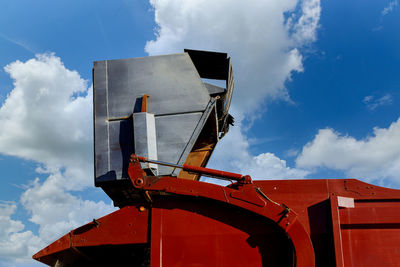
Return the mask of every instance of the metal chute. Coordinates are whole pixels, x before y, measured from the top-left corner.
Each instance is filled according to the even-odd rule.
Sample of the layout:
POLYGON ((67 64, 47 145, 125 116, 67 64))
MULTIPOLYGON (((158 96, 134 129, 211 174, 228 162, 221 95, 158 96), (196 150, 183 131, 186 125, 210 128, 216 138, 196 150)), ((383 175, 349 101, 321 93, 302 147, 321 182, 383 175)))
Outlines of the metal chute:
MULTIPOLYGON (((207 163, 217 142, 226 134, 231 120, 228 111, 233 89, 233 75, 232 67, 226 53, 222 53, 191 50, 186 49, 184 53, 151 57, 100 61, 95 62, 93 71, 94 89, 95 166, 95 185, 102 187, 113 199, 113 182, 117 188, 121 180, 126 180, 130 154, 134 154, 177 164, 189 164, 204 167, 207 163), (201 79, 216 80, 225 80, 225 88, 214 84, 206 83, 201 79)), ((150 175, 171 176, 195 180, 200 176, 169 167, 152 165, 147 168, 150 175)))

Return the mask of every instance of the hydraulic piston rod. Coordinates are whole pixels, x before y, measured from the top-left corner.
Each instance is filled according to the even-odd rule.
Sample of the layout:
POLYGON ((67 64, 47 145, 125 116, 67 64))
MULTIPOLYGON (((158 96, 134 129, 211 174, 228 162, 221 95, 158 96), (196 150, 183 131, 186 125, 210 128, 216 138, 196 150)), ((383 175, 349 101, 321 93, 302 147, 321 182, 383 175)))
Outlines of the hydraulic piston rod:
POLYGON ((244 176, 241 174, 234 173, 218 170, 207 168, 197 166, 187 165, 188 164, 181 165, 164 162, 156 160, 149 159, 144 157, 137 156, 137 159, 141 162, 146 162, 160 165, 167 166, 175 168, 179 168, 185 171, 194 173, 209 177, 232 181, 232 180, 243 183, 250 183, 251 180, 249 176, 244 176))

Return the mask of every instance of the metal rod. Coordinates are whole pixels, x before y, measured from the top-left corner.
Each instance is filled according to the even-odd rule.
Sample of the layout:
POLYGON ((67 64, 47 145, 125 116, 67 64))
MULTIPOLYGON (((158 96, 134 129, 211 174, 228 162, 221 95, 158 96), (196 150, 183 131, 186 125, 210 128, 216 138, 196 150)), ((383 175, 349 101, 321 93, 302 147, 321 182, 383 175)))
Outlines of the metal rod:
POLYGON ((132 113, 131 115, 122 117, 116 117, 108 118, 107 120, 108 122, 113 121, 117 121, 130 119, 133 115, 132 113))
POLYGON ((182 170, 207 176, 216 178, 220 178, 226 180, 232 180, 239 181, 243 180, 243 175, 241 174, 234 173, 218 170, 207 168, 189 165, 183 164, 185 165, 180 165, 176 164, 168 163, 156 160, 152 160, 144 157, 139 157, 138 155, 138 160, 142 162, 147 162, 160 165, 178 168, 182 169, 182 170))
POLYGON ((137 156, 138 160, 141 162, 145 162, 152 163, 164 166, 172 167, 177 168, 183 168, 183 166, 176 164, 169 163, 161 161, 148 159, 148 158, 137 156))

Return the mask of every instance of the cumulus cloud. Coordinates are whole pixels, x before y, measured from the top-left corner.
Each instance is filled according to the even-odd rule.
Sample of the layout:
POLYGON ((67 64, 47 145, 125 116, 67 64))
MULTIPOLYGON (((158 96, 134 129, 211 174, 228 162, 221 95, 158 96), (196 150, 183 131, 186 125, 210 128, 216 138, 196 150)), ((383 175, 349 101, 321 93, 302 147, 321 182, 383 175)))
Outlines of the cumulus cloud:
POLYGON ((397 121, 392 123, 388 128, 374 128, 371 136, 358 140, 350 136, 342 135, 331 129, 324 129, 320 130, 313 140, 304 146, 302 151, 296 160, 298 167, 307 168, 311 168, 326 167, 331 169, 344 171, 348 175, 354 178, 359 178, 371 182, 381 182, 381 179, 385 179, 394 184, 400 185, 400 118, 397 121))
POLYGON ((321 13, 320 0, 310 0, 308 1, 303 1, 301 5, 301 10, 302 10, 300 18, 296 22, 296 14, 292 13, 286 24, 289 31, 293 31, 292 37, 300 46, 304 43, 311 42, 315 41, 317 37, 317 29, 319 26, 320 13, 321 13))
POLYGON ((291 168, 287 166, 286 161, 281 159, 272 153, 262 153, 256 156, 252 155, 249 151, 249 141, 243 133, 240 126, 232 128, 229 133, 229 137, 226 137, 220 141, 213 155, 213 160, 211 161, 209 166, 213 168, 218 168, 235 172, 245 175, 249 175, 254 179, 261 179, 265 180, 270 179, 291 179, 296 178, 298 179, 303 178, 311 172, 300 168, 291 168))
POLYGON ((30 216, 30 221, 40 226, 38 236, 30 231, 24 231, 24 223, 10 219, 17 206, 14 204, 3 207, 1 220, 0 247, 0 260, 4 260, 30 258, 32 254, 49 242, 53 241, 73 228, 112 211, 113 207, 101 201, 97 202, 85 200, 72 194, 70 190, 80 190, 93 185, 92 118, 92 92, 87 83, 76 71, 68 70, 63 64, 60 58, 52 54, 43 54, 24 62, 16 61, 6 66, 5 70, 14 81, 14 87, 0 108, 0 124, 7 131, 0 131, 0 153, 33 161, 39 164, 36 171, 41 174, 48 174, 47 178, 41 182, 38 178, 31 183, 21 197, 21 203, 30 216), (10 246, 15 243, 19 245, 10 246))
POLYGON ((14 203, 8 203, 4 202, 0 204, 0 266, 5 266, 10 261, 17 259, 29 258, 36 251, 37 247, 44 246, 44 242, 40 238, 36 236, 30 231, 24 231, 25 225, 20 221, 11 219, 11 217, 15 212, 18 206, 14 203))
POLYGON ((50 54, 42 54, 25 62, 17 61, 7 65, 4 69, 14 81, 14 88, 7 97, 6 101, 0 108, 0 123, 5 131, 0 131, 0 153, 36 161, 43 164, 43 169, 49 172, 63 167, 70 180, 65 186, 77 189, 92 184, 93 157, 92 148, 92 91, 87 89, 87 81, 83 80, 77 72, 66 69, 60 58, 50 54))
POLYGON ((250 153, 249 140, 245 137, 246 133, 243 121, 246 118, 252 120, 263 112, 267 100, 280 99, 291 101, 284 82, 290 81, 293 72, 303 72, 301 48, 310 44, 315 41, 321 11, 320 0, 306 0, 302 1, 290 0, 262 1, 257 0, 243 1, 213 1, 209 0, 195 1, 150 0, 155 12, 155 21, 158 26, 155 31, 156 39, 147 42, 145 50, 151 55, 180 52, 185 48, 220 51, 228 52, 232 59, 235 72, 235 91, 232 101, 231 112, 235 117, 236 124, 218 145, 209 166, 249 174, 256 178, 267 179, 279 179, 292 177, 301 178, 309 173, 301 169, 289 168, 284 160, 271 153, 264 153, 257 155, 250 153))
POLYGON ((27 191, 23 193, 21 198, 21 202, 25 209, 32 215, 30 221, 40 226, 39 231, 39 237, 47 243, 52 242, 60 236, 81 225, 94 219, 102 216, 114 210, 109 204, 106 204, 102 201, 96 202, 89 200, 84 200, 65 191, 61 183, 65 182, 66 178, 62 176, 59 172, 50 175, 42 184, 37 178, 27 191))
POLYGON ((272 153, 262 153, 243 162, 239 165, 241 169, 245 170, 249 170, 249 174, 256 179, 297 179, 304 178, 309 172, 305 170, 293 168, 288 167, 285 160, 280 159, 272 153))
POLYGON ((299 2, 291 0, 265 1, 254 0, 248 1, 213 1, 209 0, 197 1, 191 1, 151 0, 150 2, 154 8, 156 22, 158 26, 156 30, 156 39, 148 42, 145 49, 150 55, 176 52, 186 48, 205 50, 226 51, 232 58, 235 71, 235 80, 236 90, 233 100, 233 104, 240 113, 253 114, 257 111, 267 97, 272 98, 290 99, 284 84, 290 78, 292 73, 303 71, 302 56, 299 50, 302 46, 315 40, 320 14, 320 4, 318 0, 307 0, 299 2), (299 5, 299 10, 295 9, 299 5))

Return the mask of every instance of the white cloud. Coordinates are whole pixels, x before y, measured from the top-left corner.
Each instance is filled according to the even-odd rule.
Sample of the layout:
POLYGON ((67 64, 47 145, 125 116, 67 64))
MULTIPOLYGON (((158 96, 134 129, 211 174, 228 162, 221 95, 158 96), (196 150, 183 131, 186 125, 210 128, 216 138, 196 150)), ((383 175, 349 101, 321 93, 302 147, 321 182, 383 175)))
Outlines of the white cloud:
POLYGON ((300 179, 305 177, 310 172, 308 171, 296 168, 291 168, 286 165, 286 161, 279 158, 272 153, 263 153, 255 156, 244 160, 237 165, 243 170, 248 172, 254 179, 260 179, 264 180, 275 179, 300 179))
POLYGON ((372 110, 372 111, 381 106, 387 105, 391 105, 393 101, 393 99, 391 95, 390 94, 386 94, 379 98, 374 97, 376 96, 371 95, 364 97, 363 102, 367 107, 368 109, 372 110))
POLYGON ((398 5, 398 1, 396 0, 390 2, 389 3, 381 12, 382 16, 384 16, 392 12, 397 5, 398 5))
POLYGON ((344 171, 353 178, 359 178, 371 182, 381 182, 381 179, 385 179, 394 184, 400 184, 400 119, 391 124, 389 128, 374 128, 372 135, 360 140, 358 140, 350 136, 344 136, 330 129, 323 129, 319 131, 314 140, 304 146, 302 151, 296 161, 298 167, 305 168, 311 168, 326 167, 331 169, 344 171))
POLYGON ((262 153, 256 156, 251 155, 249 152, 249 140, 242 134, 240 125, 232 128, 227 136, 222 139, 218 145, 213 155, 213 159, 208 167, 222 169, 228 171, 240 173, 244 175, 249 175, 254 179, 258 180, 279 179, 303 178, 310 172, 306 170, 298 168, 291 168, 287 166, 286 161, 280 159, 272 153, 262 153))
POLYGON ((249 152, 249 141, 245 136, 242 120, 246 118, 252 120, 260 115, 266 100, 278 99, 291 100, 285 86, 285 82, 291 79, 293 72, 303 72, 301 48, 316 40, 316 31, 318 27, 321 9, 319 0, 306 0, 302 1, 290 0, 262 1, 258 0, 244 1, 220 1, 204 0, 194 1, 150 0, 155 12, 155 20, 158 26, 156 30, 156 39, 148 42, 145 49, 150 55, 181 52, 185 48, 220 51, 228 52, 232 59, 235 72, 235 91, 232 101, 231 112, 235 117, 235 125, 217 147, 209 166, 217 168, 250 174, 255 178, 270 179, 277 179, 293 177, 300 178, 304 177, 308 172, 300 169, 289 168, 284 161, 270 153, 262 153, 256 157, 249 152))
POLYGON ((114 209, 111 205, 82 199, 69 192, 71 190, 81 190, 89 186, 93 186, 92 111, 92 93, 87 84, 76 71, 67 70, 59 58, 52 54, 43 54, 25 62, 17 61, 6 66, 5 70, 14 81, 14 87, 0 108, 0 125, 7 130, 0 131, 0 153, 5 155, 14 156, 37 162, 39 165, 36 171, 41 174, 49 174, 46 180, 41 182, 37 179, 27 186, 27 190, 21 195, 21 203, 30 216, 30 221, 39 226, 39 232, 37 236, 30 231, 24 231, 23 222, 11 220, 11 216, 15 210, 16 205, 8 206, 2 219, 4 223, 3 234, 0 234, 0 260, 25 259, 44 246, 74 228, 93 219, 104 215, 114 209), (8 247, 12 242, 20 244, 8 247))
POLYGON ((24 231, 25 225, 20 221, 11 219, 11 217, 15 212, 18 206, 14 203, 0 203, 0 266, 5 266, 15 259, 24 259, 22 258, 28 259, 35 252, 38 247, 44 246, 44 244, 40 238, 36 236, 30 231, 24 231))
POLYGON ((88 200, 84 200, 67 192, 62 189, 62 184, 68 181, 61 173, 54 173, 47 178, 43 183, 39 183, 39 178, 35 180, 30 188, 24 192, 21 198, 21 203, 31 215, 30 221, 40 226, 39 231, 39 237, 47 243, 54 241, 62 235, 77 227, 94 219, 102 216, 114 210, 109 204, 106 204, 102 201, 96 202, 88 200))
POLYGON ((292 36, 297 43, 301 45, 304 43, 311 42, 315 41, 317 37, 317 29, 319 26, 320 13, 321 13, 320 0, 311 0, 307 1, 303 1, 301 5, 302 12, 300 17, 296 22, 294 13, 288 20, 287 26, 290 31, 292 27, 294 32, 292 36))
POLYGON ((11 219, 17 208, 16 203, 0 203, 0 266, 10 266, 16 262, 31 262, 32 255, 71 230, 83 224, 91 221, 92 219, 101 217, 115 210, 112 206, 107 204, 102 201, 96 202, 88 200, 84 200, 65 191, 60 184, 67 180, 59 173, 51 175, 41 184, 37 178, 27 191, 22 194, 21 199, 22 205, 31 216, 30 221, 39 225, 39 233, 35 234, 31 231, 25 229, 23 222, 11 219))
POLYGON ((0 123, 5 131, 0 131, 0 153, 36 161, 43 164, 49 172, 61 168, 65 168, 66 175, 71 180, 64 187, 78 189, 84 186, 93 184, 92 175, 93 165, 92 142, 92 101, 91 90, 87 90, 87 82, 81 78, 77 72, 66 69, 59 57, 49 54, 44 54, 24 62, 16 61, 6 66, 5 70, 14 81, 14 88, 7 97, 6 101, 0 108, 0 123))
POLYGON ((307 0, 300 2, 293 0, 261 1, 257 0, 247 1, 214 1, 210 0, 192 1, 151 0, 155 13, 155 20, 158 26, 156 33, 156 39, 146 43, 146 50, 150 55, 180 52, 184 48, 223 51, 228 52, 232 58, 235 71, 235 84, 236 90, 233 100, 233 104, 240 113, 254 114, 260 107, 266 98, 276 98, 289 99, 284 83, 290 78, 292 73, 303 71, 302 58, 299 48, 315 40, 320 13, 320 5, 318 0, 307 0), (295 11, 296 5, 301 5, 300 11, 295 11))
POLYGON ((298 156, 299 152, 299 150, 293 148, 288 150, 284 153, 289 157, 294 157, 298 156))

